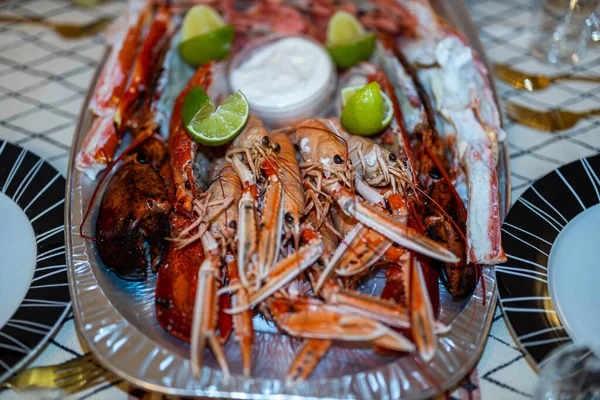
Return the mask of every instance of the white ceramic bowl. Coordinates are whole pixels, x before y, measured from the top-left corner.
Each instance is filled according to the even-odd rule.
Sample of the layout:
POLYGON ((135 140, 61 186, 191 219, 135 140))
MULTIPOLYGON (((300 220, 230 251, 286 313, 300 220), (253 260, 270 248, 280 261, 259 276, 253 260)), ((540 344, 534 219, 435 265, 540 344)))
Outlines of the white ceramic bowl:
MULTIPOLYGON (((330 108, 336 85, 336 74, 335 67, 325 48, 318 42, 309 37, 297 35, 270 35, 249 44, 233 57, 228 68, 228 78, 232 91, 241 90, 247 97, 250 105, 251 111, 261 118, 265 124, 271 127, 278 127, 288 125, 294 122, 308 117, 325 115, 330 108), (261 101, 259 97, 251 95, 244 90, 244 82, 234 74, 235 70, 252 58, 258 50, 268 47, 281 40, 286 40, 291 38, 297 38, 309 42, 315 46, 311 50, 322 53, 318 55, 321 66, 325 63, 325 76, 317 76, 312 85, 306 88, 297 99, 287 96, 283 92, 280 101, 272 102, 261 101)), ((278 77, 271 72, 262 82, 267 85, 271 82, 276 82, 278 77)), ((302 67, 311 68, 316 66, 306 62, 302 67)), ((299 68, 290 61, 288 68, 299 68)), ((277 65, 281 65, 280 59, 277 65)), ((266 86, 264 90, 270 90, 266 86)))

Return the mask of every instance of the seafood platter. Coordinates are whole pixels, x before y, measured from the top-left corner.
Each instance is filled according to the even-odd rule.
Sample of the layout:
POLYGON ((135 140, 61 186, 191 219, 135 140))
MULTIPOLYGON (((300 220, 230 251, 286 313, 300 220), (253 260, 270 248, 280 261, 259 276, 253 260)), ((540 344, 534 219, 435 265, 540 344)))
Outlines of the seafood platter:
POLYGON ((505 260, 499 228, 509 202, 508 161, 498 104, 475 31, 461 1, 393 0, 349 1, 327 0, 281 0, 169 2, 131 0, 126 11, 106 33, 107 51, 84 104, 74 142, 67 187, 66 232, 70 285, 76 322, 83 341, 107 369, 142 389, 177 395, 228 398, 266 398, 292 395, 301 398, 423 398, 448 391, 473 368, 481 353, 494 310, 496 288, 493 265, 505 260))

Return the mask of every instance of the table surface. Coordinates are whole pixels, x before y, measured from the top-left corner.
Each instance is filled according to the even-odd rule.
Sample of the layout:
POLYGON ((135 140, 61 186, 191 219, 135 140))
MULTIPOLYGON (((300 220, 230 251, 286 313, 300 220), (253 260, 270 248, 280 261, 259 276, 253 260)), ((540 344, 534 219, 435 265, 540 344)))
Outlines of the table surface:
MULTIPOLYGON (((43 27, 29 24, 0 23, 0 138, 16 143, 40 155, 66 176, 69 152, 80 107, 103 50, 103 41, 100 36, 81 40, 65 40, 43 27)), ((531 0, 467 0, 470 12, 479 29, 480 36, 491 62, 501 62, 526 71, 547 74, 566 73, 600 75, 600 48, 591 48, 579 65, 558 67, 539 63, 526 50, 531 39, 531 0)), ((511 159, 513 202, 536 179, 562 165, 600 152, 600 135, 596 132, 600 119, 587 119, 569 130, 558 134, 544 133, 506 121, 511 159)), ((512 338, 500 312, 496 310, 495 317, 484 353, 474 373, 452 394, 450 398, 525 399, 531 397, 537 380, 537 376, 512 338)), ((498 83, 500 98, 540 109, 565 108, 576 111, 600 107, 600 86, 578 82, 557 83, 545 91, 534 93, 520 91, 498 83)), ((124 9, 124 3, 111 1, 95 9, 83 9, 64 0, 8 0, 0 3, 0 14, 5 15, 24 15, 45 17, 53 21, 84 23, 105 15, 116 16, 124 9)), ((56 364, 86 354, 77 336, 71 315, 30 366, 56 364)), ((142 393, 114 378, 73 397, 79 399, 120 399, 159 396, 142 393)), ((0 393, 0 400, 22 398, 14 392, 6 391, 0 393)))

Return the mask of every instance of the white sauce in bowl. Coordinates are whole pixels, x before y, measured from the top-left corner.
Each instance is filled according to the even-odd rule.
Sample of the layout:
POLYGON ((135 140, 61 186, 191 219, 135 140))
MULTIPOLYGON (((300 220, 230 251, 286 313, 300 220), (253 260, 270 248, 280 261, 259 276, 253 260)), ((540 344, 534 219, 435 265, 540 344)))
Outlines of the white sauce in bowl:
POLYGON ((257 48, 243 61, 231 70, 230 81, 233 90, 241 90, 247 98, 251 107, 258 113, 265 112, 293 112, 294 108, 306 106, 306 102, 318 101, 319 95, 327 90, 331 83, 334 72, 332 61, 324 48, 315 42, 301 37, 286 37, 257 48))

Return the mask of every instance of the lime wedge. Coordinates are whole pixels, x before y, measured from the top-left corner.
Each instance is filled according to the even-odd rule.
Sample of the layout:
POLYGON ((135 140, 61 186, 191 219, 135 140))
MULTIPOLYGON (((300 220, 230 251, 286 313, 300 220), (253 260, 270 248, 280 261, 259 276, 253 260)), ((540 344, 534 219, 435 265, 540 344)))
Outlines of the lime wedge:
POLYGON ((208 6, 204 5, 196 5, 187 12, 182 23, 182 41, 185 41, 191 38, 202 35, 210 31, 223 27, 226 24, 224 20, 215 10, 208 6))
POLYGON ((197 5, 190 9, 186 14, 184 18, 181 30, 182 41, 179 45, 179 51, 183 59, 193 67, 197 67, 210 61, 223 59, 229 55, 234 35, 234 27, 231 25, 226 25, 224 20, 213 8, 203 5, 197 5))
POLYGON ((332 45, 328 45, 327 49, 334 62, 338 68, 345 69, 349 68, 357 64, 361 61, 369 60, 375 48, 376 42, 376 34, 371 33, 358 40, 348 44, 332 45))
POLYGON ((327 33, 327 45, 340 45, 352 43, 360 39, 365 36, 365 32, 362 26, 356 17, 349 13, 344 11, 338 11, 333 15, 328 24, 327 33))
POLYGON ((224 144, 234 139, 243 128, 247 121, 249 116, 249 107, 246 97, 238 90, 215 109, 210 99, 201 86, 194 86, 189 92, 184 100, 182 112, 182 121, 185 128, 188 133, 193 140, 204 145, 211 146, 216 146, 224 144))
POLYGON ((365 86, 354 86, 343 88, 341 93, 343 108, 341 118, 341 122, 345 129, 354 134, 365 136, 373 135, 382 131, 390 124, 393 116, 393 106, 391 101, 387 95, 381 91, 378 83, 373 82, 365 86))
POLYGON ((375 49, 376 37, 374 33, 370 34, 366 34, 360 22, 353 15, 343 11, 338 11, 333 16, 329 22, 327 32, 327 48, 334 62, 338 68, 346 69, 355 65, 361 61, 368 60, 375 49))
POLYGON ((234 29, 233 25, 226 25, 198 36, 193 37, 184 41, 179 44, 179 52, 183 59, 189 64, 194 67, 200 66, 212 60, 219 60, 223 59, 229 55, 231 49, 231 45, 234 37, 234 29))
POLYGON ((197 115, 201 118, 208 116, 214 111, 214 105, 202 86, 198 85, 193 87, 192 87, 184 99, 182 107, 182 121, 184 126, 188 126, 197 115))
MULTIPOLYGON (((380 91, 383 101, 383 113, 382 130, 388 127, 392 120, 394 113, 393 105, 391 100, 386 93, 380 91)), ((345 87, 341 90, 342 106, 345 106, 351 97, 357 92, 365 86, 355 85, 351 86, 345 87)))

